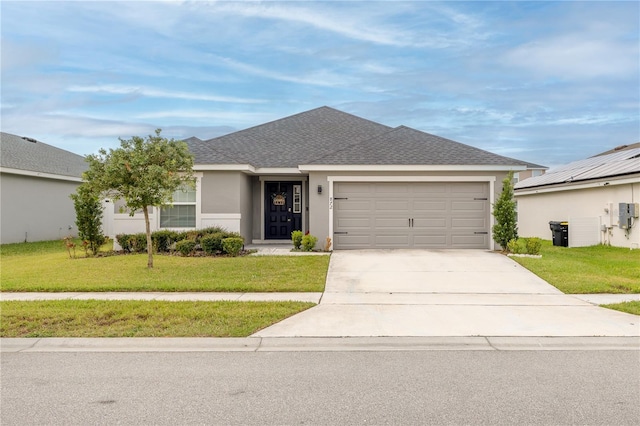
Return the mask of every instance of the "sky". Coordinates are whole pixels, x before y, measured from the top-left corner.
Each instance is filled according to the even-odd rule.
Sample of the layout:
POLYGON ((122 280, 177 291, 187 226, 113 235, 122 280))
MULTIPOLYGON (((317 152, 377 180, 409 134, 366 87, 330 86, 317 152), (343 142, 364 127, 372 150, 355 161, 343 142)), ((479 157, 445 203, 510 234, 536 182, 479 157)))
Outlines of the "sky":
POLYGON ((640 2, 583 1, 543 2, 328 1, 250 2, 210 1, 44 1, 0 1, 1 38, 1 131, 26 136, 83 155, 119 146, 119 138, 144 137, 160 127, 165 137, 179 139, 195 136, 204 140, 326 105, 392 127, 404 125, 503 155, 547 166, 579 160, 621 145, 640 142, 640 2))

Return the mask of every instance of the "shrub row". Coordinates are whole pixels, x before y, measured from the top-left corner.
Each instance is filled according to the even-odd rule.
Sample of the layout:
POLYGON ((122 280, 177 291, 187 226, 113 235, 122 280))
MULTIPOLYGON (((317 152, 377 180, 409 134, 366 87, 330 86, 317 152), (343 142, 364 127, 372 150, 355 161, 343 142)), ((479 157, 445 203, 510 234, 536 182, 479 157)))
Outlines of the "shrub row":
MULTIPOLYGON (((199 248, 209 255, 214 255, 220 253, 236 256, 241 251, 244 244, 244 240, 239 233, 229 232, 219 227, 212 227, 198 230, 179 232, 168 230, 161 230, 153 232, 151 236, 154 251, 159 253, 168 252, 175 250, 186 256, 194 252, 199 248), (225 240, 233 240, 229 242, 225 245, 225 240)), ((146 233, 138 233, 136 234, 119 234, 115 237, 122 250, 126 252, 135 253, 145 252, 147 249, 146 233)))
POLYGON ((508 251, 515 254, 522 254, 539 255, 540 253, 542 243, 540 239, 535 237, 530 238, 525 238, 513 239, 508 242, 507 247, 508 251), (523 242, 524 248, 519 242, 523 242))

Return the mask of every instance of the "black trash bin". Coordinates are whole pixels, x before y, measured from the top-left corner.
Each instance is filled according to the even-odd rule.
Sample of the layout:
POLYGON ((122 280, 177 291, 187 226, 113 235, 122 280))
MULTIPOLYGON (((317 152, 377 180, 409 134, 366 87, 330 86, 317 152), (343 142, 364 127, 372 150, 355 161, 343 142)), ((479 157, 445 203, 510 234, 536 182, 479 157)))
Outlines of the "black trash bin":
POLYGON ((556 246, 568 247, 568 222, 564 221, 550 221, 549 224, 552 234, 553 245, 556 246))

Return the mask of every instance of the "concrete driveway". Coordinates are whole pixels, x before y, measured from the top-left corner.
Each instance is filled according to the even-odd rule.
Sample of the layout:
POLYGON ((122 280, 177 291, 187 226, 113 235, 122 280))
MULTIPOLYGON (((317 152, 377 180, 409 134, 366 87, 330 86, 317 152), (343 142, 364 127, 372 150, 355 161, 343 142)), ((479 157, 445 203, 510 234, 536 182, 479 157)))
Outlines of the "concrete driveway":
POLYGON ((341 337, 364 336, 640 336, 640 317, 598 307, 572 296, 565 295, 509 258, 494 252, 479 250, 357 250, 353 251, 335 251, 331 257, 325 292, 319 305, 256 333, 260 337, 341 337))

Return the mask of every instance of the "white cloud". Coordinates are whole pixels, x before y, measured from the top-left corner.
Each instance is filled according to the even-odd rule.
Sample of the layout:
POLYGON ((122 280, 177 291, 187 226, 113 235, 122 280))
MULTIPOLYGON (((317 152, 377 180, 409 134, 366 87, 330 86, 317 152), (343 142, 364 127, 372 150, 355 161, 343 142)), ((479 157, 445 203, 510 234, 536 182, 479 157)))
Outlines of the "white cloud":
POLYGON ((636 42, 627 42, 602 38, 589 38, 588 34, 573 34, 539 40, 521 45, 506 53, 504 60, 509 65, 526 69, 542 77, 573 78, 625 77, 638 76, 638 48, 636 42))
POLYGON ((131 95, 138 95, 150 97, 172 99, 200 100, 205 101, 233 103, 246 103, 253 104, 266 102, 265 100, 211 95, 179 91, 164 90, 138 86, 110 85, 94 85, 92 86, 70 86, 67 90, 71 92, 96 93, 131 95))

